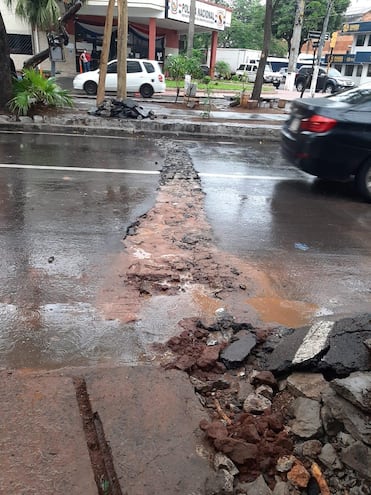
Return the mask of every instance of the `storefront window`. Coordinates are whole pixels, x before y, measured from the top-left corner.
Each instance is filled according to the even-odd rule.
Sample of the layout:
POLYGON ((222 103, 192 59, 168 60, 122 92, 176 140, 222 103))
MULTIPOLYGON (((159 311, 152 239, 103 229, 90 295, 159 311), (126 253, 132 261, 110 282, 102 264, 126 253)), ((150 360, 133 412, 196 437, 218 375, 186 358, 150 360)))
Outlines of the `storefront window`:
POLYGON ((371 33, 368 38, 368 46, 371 46, 371 33))
POLYGON ((356 77, 361 77, 362 73, 362 65, 359 65, 357 66, 356 77))
POLYGON ((367 73, 367 77, 371 77, 371 64, 369 64, 368 67, 367 73))
POLYGON ((364 46, 366 38, 366 35, 362 34, 363 35, 358 35, 357 38, 356 42, 356 46, 364 46))
POLYGON ((353 74, 354 65, 346 65, 345 70, 345 76, 352 76, 353 74))

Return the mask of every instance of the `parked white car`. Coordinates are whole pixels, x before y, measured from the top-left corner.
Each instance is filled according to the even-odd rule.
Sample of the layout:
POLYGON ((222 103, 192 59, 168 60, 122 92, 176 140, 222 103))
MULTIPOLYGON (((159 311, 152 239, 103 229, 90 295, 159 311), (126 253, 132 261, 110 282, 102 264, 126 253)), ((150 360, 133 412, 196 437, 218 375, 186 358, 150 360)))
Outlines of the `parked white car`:
MULTIPOLYGON (((126 84, 128 93, 134 93, 139 92, 143 98, 150 98, 155 93, 164 93, 166 88, 165 79, 158 62, 152 60, 138 59, 127 59, 127 79, 126 84)), ((95 95, 97 92, 99 77, 99 69, 94 70, 76 75, 73 81, 73 87, 77 90, 83 90, 89 95, 95 95)), ((106 91, 117 91, 117 60, 113 60, 107 63, 107 72, 105 86, 106 91)))

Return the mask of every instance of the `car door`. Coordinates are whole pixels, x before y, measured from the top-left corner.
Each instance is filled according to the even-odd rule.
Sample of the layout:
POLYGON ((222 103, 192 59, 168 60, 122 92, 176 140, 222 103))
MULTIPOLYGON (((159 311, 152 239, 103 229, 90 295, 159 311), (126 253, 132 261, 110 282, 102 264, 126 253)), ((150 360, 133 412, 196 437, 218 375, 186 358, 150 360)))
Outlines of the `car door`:
POLYGON ((321 91, 324 89, 327 79, 327 73, 325 69, 321 68, 319 68, 319 71, 316 86, 316 91, 321 91))
POLYGON ((141 63, 137 60, 127 60, 127 92, 138 92, 140 87, 145 81, 145 77, 141 63))
POLYGON ((247 71, 246 69, 247 74, 247 78, 248 82, 255 82, 256 79, 257 65, 252 64, 247 66, 247 71))
POLYGON ((107 71, 105 85, 105 89, 108 91, 116 91, 117 89, 117 63, 118 62, 114 61, 108 64, 107 65, 107 71))

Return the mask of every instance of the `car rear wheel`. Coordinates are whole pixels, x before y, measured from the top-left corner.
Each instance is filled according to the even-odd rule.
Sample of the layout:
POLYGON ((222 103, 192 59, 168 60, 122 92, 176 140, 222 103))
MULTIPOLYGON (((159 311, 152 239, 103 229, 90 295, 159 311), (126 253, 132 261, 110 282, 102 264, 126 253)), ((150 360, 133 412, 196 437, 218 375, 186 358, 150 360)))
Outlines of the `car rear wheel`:
POLYGON ((371 159, 369 159, 360 169, 357 174, 355 180, 357 189, 363 198, 370 202, 371 202, 371 159))
POLYGON ((301 92, 302 90, 303 92, 304 87, 304 83, 302 81, 298 81, 300 82, 297 82, 296 87, 297 91, 301 92))
POLYGON ((93 81, 87 81, 86 83, 85 81, 84 88, 85 92, 89 95, 96 95, 97 93, 97 84, 93 81))
POLYGON ((140 93, 143 98, 151 98, 154 92, 153 88, 152 86, 148 84, 144 84, 140 89, 140 93))
POLYGON ((330 94, 334 93, 335 89, 333 85, 334 84, 327 84, 325 87, 325 93, 330 94))

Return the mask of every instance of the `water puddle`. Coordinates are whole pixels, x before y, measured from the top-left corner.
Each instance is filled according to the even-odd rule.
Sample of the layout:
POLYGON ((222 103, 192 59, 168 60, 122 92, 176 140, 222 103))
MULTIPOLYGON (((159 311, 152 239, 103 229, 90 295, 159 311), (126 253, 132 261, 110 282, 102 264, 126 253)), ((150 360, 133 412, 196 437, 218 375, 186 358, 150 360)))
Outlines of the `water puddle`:
POLYGON ((316 305, 307 303, 300 301, 288 300, 276 295, 275 296, 261 297, 255 297, 247 299, 247 304, 251 305, 258 313, 263 322, 268 323, 274 322, 291 328, 296 328, 310 323, 316 311, 317 307, 316 305))

